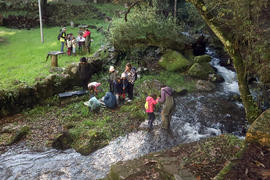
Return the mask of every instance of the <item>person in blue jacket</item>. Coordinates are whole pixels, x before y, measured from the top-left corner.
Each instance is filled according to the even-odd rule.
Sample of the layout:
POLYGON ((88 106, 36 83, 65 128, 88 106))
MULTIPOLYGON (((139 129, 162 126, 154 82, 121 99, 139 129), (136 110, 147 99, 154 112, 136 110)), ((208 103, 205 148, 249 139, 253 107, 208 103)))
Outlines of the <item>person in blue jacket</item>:
POLYGON ((106 107, 111 108, 115 108, 117 104, 116 100, 116 96, 112 93, 111 92, 107 92, 104 98, 104 102, 106 107))

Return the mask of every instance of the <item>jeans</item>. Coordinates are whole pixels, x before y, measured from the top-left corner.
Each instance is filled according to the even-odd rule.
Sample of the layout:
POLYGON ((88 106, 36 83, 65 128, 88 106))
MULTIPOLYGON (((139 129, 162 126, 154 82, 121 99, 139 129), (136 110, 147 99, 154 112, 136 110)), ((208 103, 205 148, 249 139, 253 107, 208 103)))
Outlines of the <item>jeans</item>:
POLYGON ((155 120, 155 116, 154 112, 150 113, 146 113, 148 114, 148 120, 149 118, 148 125, 149 129, 153 129, 153 121, 155 120))
POLYGON ((133 92, 134 84, 129 83, 128 86, 128 90, 127 88, 128 92, 128 98, 132 100, 133 98, 133 92))
POLYGON ((61 42, 61 52, 64 52, 64 48, 65 42, 61 42))

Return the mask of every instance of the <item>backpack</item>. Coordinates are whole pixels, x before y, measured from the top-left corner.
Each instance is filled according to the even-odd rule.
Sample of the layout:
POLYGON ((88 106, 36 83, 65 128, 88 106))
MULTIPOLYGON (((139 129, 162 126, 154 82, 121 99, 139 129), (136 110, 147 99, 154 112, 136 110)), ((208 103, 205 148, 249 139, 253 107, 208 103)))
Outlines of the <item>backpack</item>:
POLYGON ((145 109, 147 110, 149 108, 149 104, 147 100, 145 104, 145 109))
POLYGON ((62 32, 60 32, 57 37, 57 40, 60 40, 61 35, 62 37, 62 32))
POLYGON ((132 68, 135 72, 135 82, 137 79, 137 74, 136 67, 132 67, 132 68))

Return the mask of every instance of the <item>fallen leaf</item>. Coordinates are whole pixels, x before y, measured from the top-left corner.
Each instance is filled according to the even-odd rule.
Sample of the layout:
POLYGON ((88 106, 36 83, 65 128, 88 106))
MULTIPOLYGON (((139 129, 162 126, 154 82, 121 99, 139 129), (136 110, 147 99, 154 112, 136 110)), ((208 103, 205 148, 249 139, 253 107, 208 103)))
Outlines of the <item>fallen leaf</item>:
POLYGON ((262 167, 265 168, 265 165, 258 161, 254 161, 258 167, 262 167))

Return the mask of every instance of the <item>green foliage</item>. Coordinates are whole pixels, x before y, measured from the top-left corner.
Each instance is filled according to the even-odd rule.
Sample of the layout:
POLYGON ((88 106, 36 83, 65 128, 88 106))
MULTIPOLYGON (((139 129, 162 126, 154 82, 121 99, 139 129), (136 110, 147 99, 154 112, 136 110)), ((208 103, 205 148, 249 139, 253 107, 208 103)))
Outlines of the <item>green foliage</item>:
POLYGON ((163 55, 159 62, 160 65, 164 68, 169 71, 182 71, 182 72, 186 70, 190 63, 182 54, 176 51, 169 50, 163 55))
POLYGON ((165 47, 171 46, 172 41, 177 49, 178 44, 184 44, 186 39, 178 32, 181 31, 181 27, 177 25, 174 21, 172 17, 165 18, 165 17, 161 15, 156 13, 156 8, 152 7, 144 6, 139 7, 141 8, 135 8, 132 12, 128 14, 128 18, 126 23, 123 19, 117 19, 113 21, 111 31, 111 40, 114 45, 117 49, 123 50, 127 50, 131 49, 136 45, 141 46, 154 45, 158 46, 165 47))

